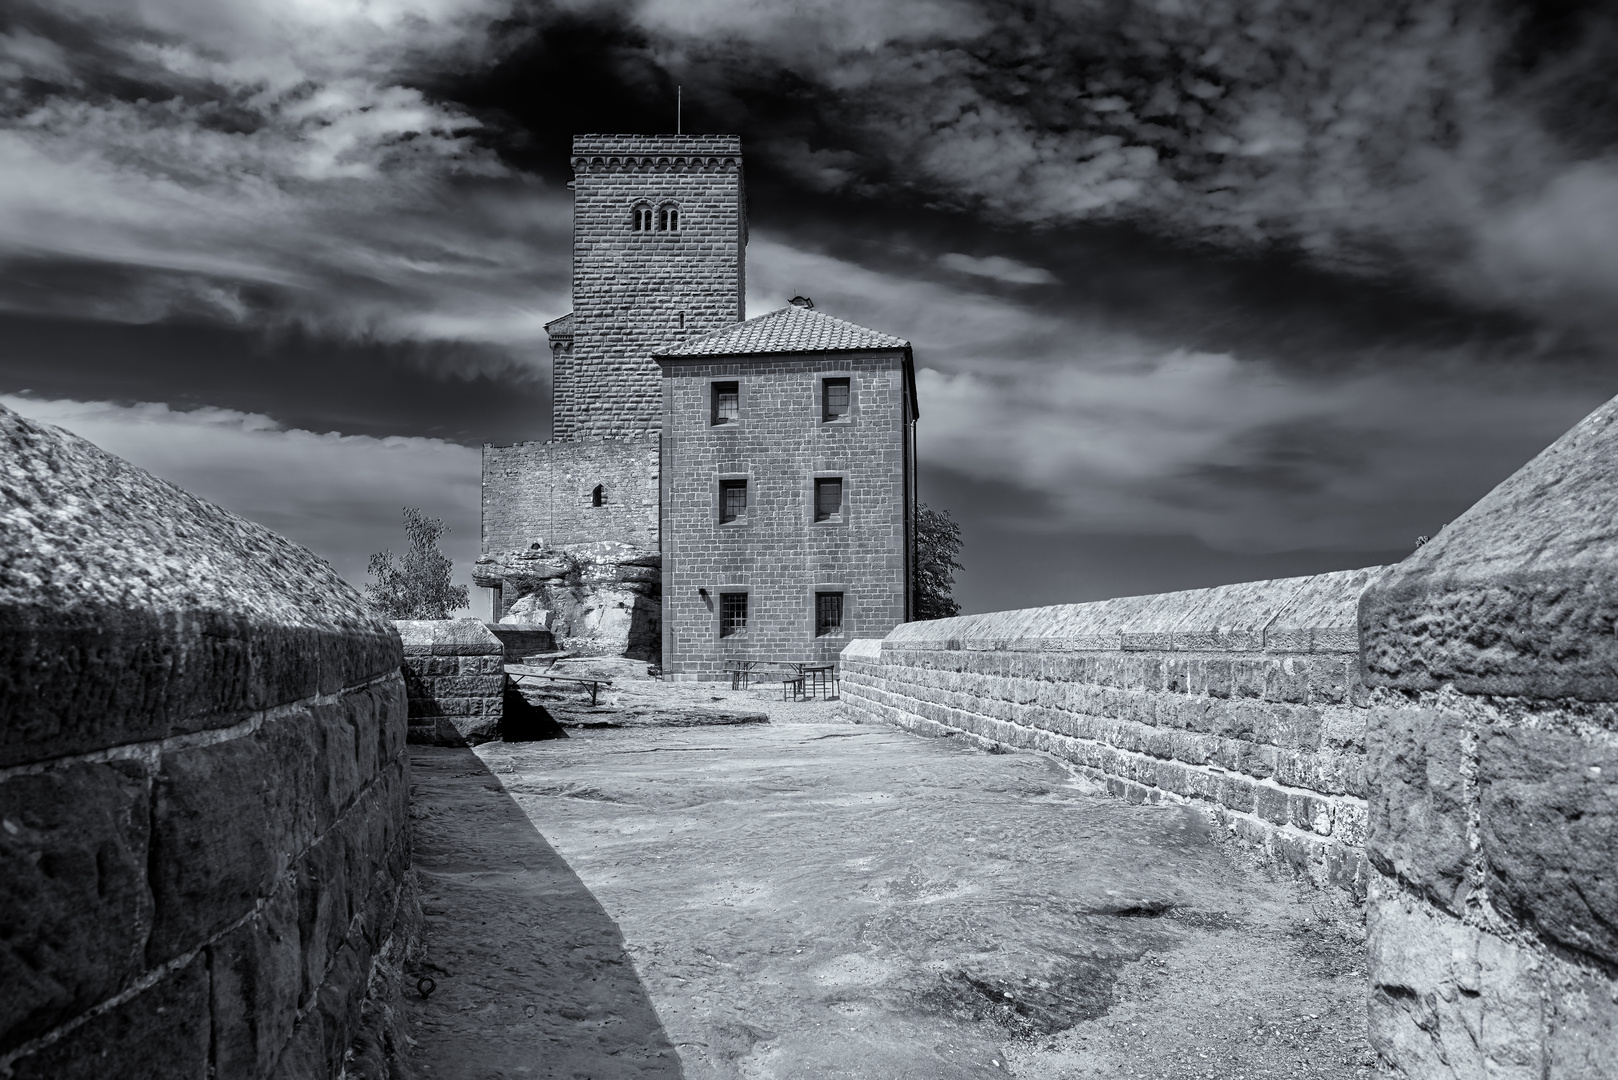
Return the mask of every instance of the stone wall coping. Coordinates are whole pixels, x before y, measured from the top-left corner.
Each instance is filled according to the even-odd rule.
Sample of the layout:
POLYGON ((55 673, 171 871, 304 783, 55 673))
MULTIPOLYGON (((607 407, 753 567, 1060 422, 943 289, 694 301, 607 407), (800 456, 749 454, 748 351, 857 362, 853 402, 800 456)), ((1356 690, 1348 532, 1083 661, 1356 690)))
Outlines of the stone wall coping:
POLYGON ((254 712, 355 685, 400 666, 399 636, 324 559, 255 523, 210 504, 56 426, 34 422, 0 406, 0 679, 0 767, 233 725, 254 712))
POLYGON ((445 620, 395 620, 394 624, 400 634, 405 656, 436 655, 503 655, 504 643, 481 621, 474 618, 445 620))
POLYGON ((1549 699, 1618 701, 1618 520, 1612 511, 1618 496, 1618 398, 1600 407, 1452 522, 1365 593, 1361 601, 1360 622, 1367 684, 1427 692, 1449 683, 1462 693, 1549 699))
POLYGON ((1064 605, 965 616, 900 625, 882 641, 885 651, 956 649, 972 651, 1272 651, 1349 654, 1358 651, 1356 612, 1360 594, 1384 573, 1384 567, 1372 568, 1064 605))

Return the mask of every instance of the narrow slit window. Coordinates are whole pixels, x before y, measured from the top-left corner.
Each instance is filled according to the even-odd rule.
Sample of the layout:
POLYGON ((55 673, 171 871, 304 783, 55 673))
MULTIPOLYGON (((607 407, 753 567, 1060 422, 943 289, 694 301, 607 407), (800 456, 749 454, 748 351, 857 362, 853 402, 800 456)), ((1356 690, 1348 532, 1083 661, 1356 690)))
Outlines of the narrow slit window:
POLYGON ((659 209, 658 230, 669 232, 678 231, 680 227, 680 217, 678 207, 673 205, 664 205, 659 209))
POLYGON ((594 507, 600 507, 604 505, 605 498, 603 485, 598 484, 593 488, 591 499, 591 505, 594 507))
POLYGON ((823 421, 834 421, 848 416, 850 397, 850 380, 846 378, 826 378, 822 382, 823 421))
POLYGON ((745 518, 747 507, 747 482, 744 478, 736 480, 721 480, 720 485, 720 523, 732 522, 745 518))
POLYGON ((842 503, 842 478, 816 478, 814 483, 815 493, 815 507, 814 520, 818 522, 837 519, 840 515, 842 503))
POLYGON ((716 425, 735 423, 739 418, 739 382, 717 382, 713 384, 712 423, 716 425))
POLYGON ((721 598, 720 627, 720 637, 732 636, 746 629, 748 614, 748 593, 722 593, 721 598))
POLYGON ((840 592, 818 592, 815 597, 816 615, 816 636, 822 636, 840 633, 843 627, 844 594, 840 592))
POLYGON ((649 205, 641 204, 633 207, 633 230, 639 232, 646 232, 653 230, 653 210, 649 205))

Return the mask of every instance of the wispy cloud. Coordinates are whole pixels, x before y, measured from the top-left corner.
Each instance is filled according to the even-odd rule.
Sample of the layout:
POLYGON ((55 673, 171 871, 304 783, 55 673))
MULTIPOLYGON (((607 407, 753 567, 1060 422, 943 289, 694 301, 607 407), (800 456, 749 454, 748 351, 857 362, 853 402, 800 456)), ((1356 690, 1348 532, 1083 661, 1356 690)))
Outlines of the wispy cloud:
POLYGON ((428 438, 345 436, 285 428, 267 416, 216 408, 177 411, 162 403, 116 404, 0 394, 0 402, 31 419, 58 425, 202 498, 266 525, 327 559, 348 580, 363 587, 369 555, 384 547, 402 548, 401 509, 408 504, 446 521, 453 531, 444 539, 444 549, 455 562, 457 580, 467 582, 479 547, 480 454, 477 449, 428 438))
POLYGON ((1411 364, 1386 354, 1335 372, 1186 347, 1139 330, 1120 330, 1079 309, 1057 314, 1032 307, 1015 293, 980 291, 969 277, 902 275, 803 250, 765 235, 754 241, 754 314, 796 291, 810 292, 824 311, 907 336, 917 349, 921 405, 920 452, 927 466, 1022 493, 1025 529, 1193 536, 1217 549, 1247 552, 1398 549, 1477 499, 1611 394, 1599 378, 1546 378, 1525 367, 1489 363, 1464 351, 1410 351, 1411 364))
POLYGON ((992 279, 1012 284, 1029 285, 1056 284, 1058 279, 1050 271, 1003 256, 996 255, 977 257, 959 253, 947 253, 937 258, 940 265, 960 273, 992 279))
MULTIPOLYGON (((517 176, 472 138, 480 123, 452 104, 430 101, 408 82, 421 66, 475 60, 487 25, 504 7, 472 0, 436 2, 207 5, 171 0, 139 6, 76 4, 77 11, 23 9, 15 29, 0 37, 0 257, 21 268, 60 261, 131 268, 123 288, 109 288, 105 276, 77 297, 61 288, 53 299, 57 311, 137 322, 178 315, 228 322, 297 321, 318 331, 386 340, 441 338, 529 346, 542 339, 541 324, 566 308, 567 194, 517 176)), ((0 305, 30 311, 40 303, 14 271, 0 305)))

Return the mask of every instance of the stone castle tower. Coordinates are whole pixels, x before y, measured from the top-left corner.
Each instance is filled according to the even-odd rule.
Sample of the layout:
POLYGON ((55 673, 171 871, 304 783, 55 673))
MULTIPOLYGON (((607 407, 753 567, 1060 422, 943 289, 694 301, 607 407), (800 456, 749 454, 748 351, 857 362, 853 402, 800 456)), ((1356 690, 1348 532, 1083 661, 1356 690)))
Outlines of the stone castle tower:
POLYGON ((649 359, 656 350, 741 321, 745 314, 746 209, 739 136, 721 135, 583 135, 573 143, 574 207, 572 313, 551 325, 553 354, 553 439, 565 441, 591 437, 640 437, 659 433, 662 391, 658 366, 649 359))
POLYGON ((656 551, 659 547, 659 438, 662 420, 662 380, 652 352, 739 322, 744 316, 747 222, 739 135, 580 135, 573 142, 574 223, 572 312, 547 325, 553 356, 553 441, 484 447, 482 548, 486 552, 613 541, 656 551))
POLYGON ((820 313, 805 296, 778 310, 744 322, 747 218, 739 136, 582 135, 573 140, 574 226, 572 312, 547 325, 553 356, 553 439, 484 448, 482 547, 473 582, 494 591, 493 616, 513 628, 542 622, 565 646, 658 660, 671 678, 717 678, 737 659, 788 656, 825 664, 854 636, 880 636, 909 616, 915 505, 915 374, 909 342, 820 313))

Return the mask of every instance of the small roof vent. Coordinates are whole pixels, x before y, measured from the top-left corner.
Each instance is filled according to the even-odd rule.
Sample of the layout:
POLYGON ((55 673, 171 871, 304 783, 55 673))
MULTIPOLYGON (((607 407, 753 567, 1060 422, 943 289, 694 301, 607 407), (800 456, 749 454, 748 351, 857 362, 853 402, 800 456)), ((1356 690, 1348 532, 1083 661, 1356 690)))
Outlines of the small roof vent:
POLYGON ((815 305, 812 299, 805 296, 799 295, 793 297, 790 301, 791 305, 811 310, 815 310, 815 305))

